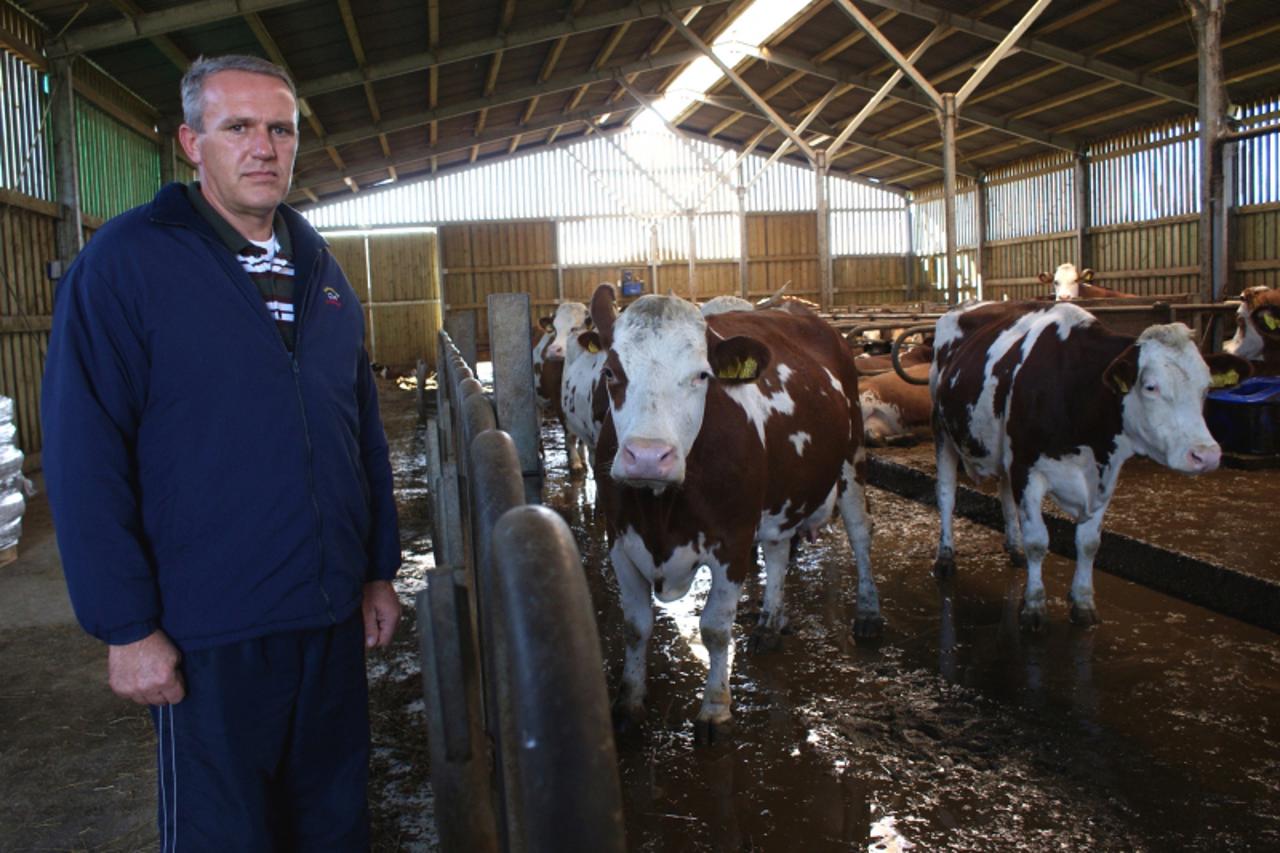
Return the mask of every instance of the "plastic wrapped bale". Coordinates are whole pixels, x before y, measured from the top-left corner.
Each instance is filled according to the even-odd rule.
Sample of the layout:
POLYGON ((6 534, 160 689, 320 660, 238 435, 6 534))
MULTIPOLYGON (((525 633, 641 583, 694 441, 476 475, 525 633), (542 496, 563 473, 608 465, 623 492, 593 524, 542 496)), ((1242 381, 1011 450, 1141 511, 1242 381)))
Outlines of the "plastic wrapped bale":
POLYGON ((16 427, 13 421, 14 407, 11 398, 0 396, 0 565, 17 557, 17 545, 21 535, 21 526, 27 496, 32 492, 32 485, 22 474, 24 455, 16 445, 16 427))

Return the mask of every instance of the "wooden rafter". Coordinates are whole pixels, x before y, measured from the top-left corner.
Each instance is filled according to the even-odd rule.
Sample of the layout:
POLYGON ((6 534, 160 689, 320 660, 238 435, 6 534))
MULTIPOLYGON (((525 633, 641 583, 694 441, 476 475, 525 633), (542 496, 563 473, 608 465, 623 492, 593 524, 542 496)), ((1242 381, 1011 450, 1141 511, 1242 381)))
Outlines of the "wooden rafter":
MULTIPOLYGON (((500 48, 491 54, 483 92, 486 97, 492 96, 496 88, 500 69, 505 50, 500 48)), ((498 37, 504 37, 509 28, 515 12, 516 0, 504 0, 498 27, 498 37)), ((487 120, 488 108, 483 108, 478 111, 474 133, 478 135, 483 132, 487 120)))
MULTIPOLYGON (((257 13, 248 13, 245 18, 255 36, 272 61, 294 76, 280 49, 257 13)), ((299 98, 299 110, 308 122, 318 139, 324 139, 326 135, 320 119, 314 114, 305 98, 299 98)), ((329 145, 324 148, 337 169, 345 170, 346 166, 335 146, 329 145)))
MULTIPOLYGON (((362 42, 352 10, 350 0, 338 0, 339 9, 351 49, 359 67, 363 69, 368 65, 362 42)), ((381 122, 381 114, 371 82, 365 81, 363 87, 370 113, 375 124, 381 122)), ((390 159, 392 155, 386 134, 379 134, 378 138, 384 157, 390 159)), ((389 171, 389 177, 394 181, 397 177, 396 171, 392 167, 389 171)))
MULTIPOLYGON (((185 72, 191 62, 190 57, 182 50, 176 44, 168 35, 156 35, 147 39, 181 71, 185 72)), ((111 4, 119 11, 132 23, 136 23, 145 13, 133 0, 111 0, 111 4)))

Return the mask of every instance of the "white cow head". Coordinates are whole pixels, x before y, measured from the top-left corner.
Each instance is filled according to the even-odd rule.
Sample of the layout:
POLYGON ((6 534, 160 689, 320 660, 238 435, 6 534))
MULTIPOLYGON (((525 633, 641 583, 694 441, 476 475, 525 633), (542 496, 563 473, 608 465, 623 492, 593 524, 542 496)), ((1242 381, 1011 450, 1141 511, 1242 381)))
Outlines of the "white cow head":
POLYGON ((559 305, 553 317, 544 317, 540 319, 540 325, 553 338, 543 351, 543 357, 547 359, 565 359, 567 342, 571 337, 575 338, 591 326, 591 319, 586 305, 579 302, 566 302, 559 305))
POLYGON ((1044 284, 1052 284, 1054 288, 1054 297, 1056 301, 1073 300, 1079 297, 1079 283, 1091 283, 1094 276, 1093 270, 1087 268, 1079 272, 1073 263, 1064 263, 1059 266, 1052 277, 1043 272, 1039 274, 1039 281, 1044 284))
POLYGON ((602 345, 608 350, 603 371, 609 396, 609 406, 617 439, 617 450, 609 474, 615 480, 626 485, 651 488, 656 492, 683 482, 689 454, 702 427, 708 390, 713 382, 743 383, 755 381, 769 364, 769 348, 755 339, 739 336, 725 339, 713 334, 695 304, 669 296, 643 295, 618 316, 614 314, 611 288, 600 287, 592 301, 592 314, 602 345))
POLYGON ((1249 287, 1241 293, 1241 304, 1237 312, 1237 331, 1232 340, 1224 343, 1223 350, 1249 360, 1261 360, 1269 342, 1274 346, 1280 346, 1280 292, 1265 286, 1249 287))
POLYGON ((1137 452, 1177 471, 1194 474, 1209 472, 1218 467, 1221 451, 1204 422, 1203 405, 1213 378, 1235 371, 1235 381, 1248 376, 1251 367, 1241 359, 1227 354, 1215 354, 1206 361, 1195 347, 1190 329, 1182 323, 1150 326, 1104 371, 1104 380, 1111 389, 1122 396, 1123 433, 1132 441, 1137 452))

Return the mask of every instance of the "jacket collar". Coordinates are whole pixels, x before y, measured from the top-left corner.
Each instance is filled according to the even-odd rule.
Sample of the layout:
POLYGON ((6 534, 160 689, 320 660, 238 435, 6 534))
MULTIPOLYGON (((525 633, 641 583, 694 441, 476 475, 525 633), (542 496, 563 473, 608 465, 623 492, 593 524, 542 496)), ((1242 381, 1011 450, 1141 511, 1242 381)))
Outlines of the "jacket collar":
MULTIPOLYGON (((149 214, 151 220, 160 224, 190 228, 218 244, 223 244, 216 231, 194 207, 187 195, 185 183, 173 182, 162 187, 153 200, 149 214)), ((293 247, 295 268, 299 275, 306 275, 311 269, 317 256, 328 244, 302 215, 287 205, 281 204, 277 210, 288 228, 293 247)))

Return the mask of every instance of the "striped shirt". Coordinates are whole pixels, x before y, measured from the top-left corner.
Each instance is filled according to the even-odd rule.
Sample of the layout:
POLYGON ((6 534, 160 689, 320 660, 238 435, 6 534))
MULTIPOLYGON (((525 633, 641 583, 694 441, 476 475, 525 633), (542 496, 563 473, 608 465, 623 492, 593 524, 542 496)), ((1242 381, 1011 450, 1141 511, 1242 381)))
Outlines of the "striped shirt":
POLYGON ((295 296, 293 255, 287 227, 279 213, 275 213, 272 236, 266 241, 251 241, 244 237, 213 208, 203 196, 198 180, 187 185, 187 194, 194 207, 212 226, 228 249, 234 253, 241 266, 257 288, 263 299, 268 313, 274 321, 288 350, 293 352, 296 336, 295 313, 295 296))

